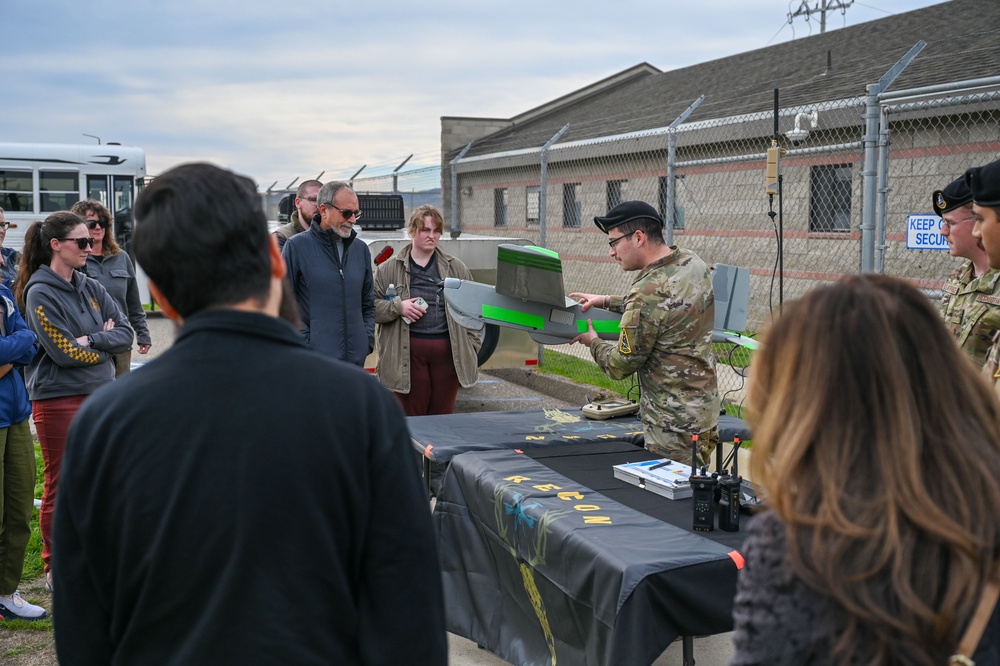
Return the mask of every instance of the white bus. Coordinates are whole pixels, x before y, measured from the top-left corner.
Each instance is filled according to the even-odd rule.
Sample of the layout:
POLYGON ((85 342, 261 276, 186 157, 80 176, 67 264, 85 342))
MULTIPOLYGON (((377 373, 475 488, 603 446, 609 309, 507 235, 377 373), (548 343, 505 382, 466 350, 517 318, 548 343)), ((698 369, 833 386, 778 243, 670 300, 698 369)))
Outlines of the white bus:
MULTIPOLYGON (((32 222, 44 219, 49 213, 70 208, 77 201, 88 198, 98 200, 110 210, 114 220, 114 230, 117 242, 126 252, 130 249, 133 224, 132 210, 135 199, 146 179, 146 163, 144 149, 115 143, 78 145, 69 144, 14 143, 0 142, 0 204, 10 225, 4 244, 19 250, 23 244, 25 232, 32 222)), ((145 277, 137 268, 142 302, 150 302, 145 277)))

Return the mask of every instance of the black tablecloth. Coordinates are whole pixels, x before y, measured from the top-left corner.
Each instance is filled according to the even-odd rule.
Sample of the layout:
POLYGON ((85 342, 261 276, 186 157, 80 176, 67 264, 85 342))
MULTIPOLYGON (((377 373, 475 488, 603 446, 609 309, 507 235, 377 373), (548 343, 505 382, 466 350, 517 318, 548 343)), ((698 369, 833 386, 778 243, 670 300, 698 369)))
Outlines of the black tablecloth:
POLYGON ((730 631, 732 602, 741 557, 737 551, 741 533, 692 533, 691 500, 669 500, 614 479, 611 465, 650 459, 651 454, 622 441, 522 451, 506 450, 462 454, 453 459, 434 512, 442 561, 449 630, 483 645, 515 664, 583 663, 594 664, 651 664, 677 635, 705 635, 730 631))

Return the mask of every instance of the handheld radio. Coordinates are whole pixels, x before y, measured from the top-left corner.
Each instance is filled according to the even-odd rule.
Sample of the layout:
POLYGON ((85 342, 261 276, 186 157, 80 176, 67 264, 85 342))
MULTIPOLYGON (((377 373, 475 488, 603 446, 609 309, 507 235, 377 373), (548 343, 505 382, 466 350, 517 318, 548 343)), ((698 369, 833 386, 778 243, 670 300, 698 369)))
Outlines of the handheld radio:
POLYGON ((738 473, 738 456, 740 444, 739 437, 735 437, 733 454, 732 475, 727 473, 719 479, 720 494, 719 509, 719 530, 732 532, 739 531, 740 509, 740 497, 742 480, 738 473))
POLYGON ((692 489, 693 505, 693 531, 713 531, 715 519, 715 493, 718 482, 716 477, 709 475, 706 468, 702 468, 700 475, 697 468, 698 456, 698 434, 692 434, 692 474, 690 478, 690 484, 692 489))

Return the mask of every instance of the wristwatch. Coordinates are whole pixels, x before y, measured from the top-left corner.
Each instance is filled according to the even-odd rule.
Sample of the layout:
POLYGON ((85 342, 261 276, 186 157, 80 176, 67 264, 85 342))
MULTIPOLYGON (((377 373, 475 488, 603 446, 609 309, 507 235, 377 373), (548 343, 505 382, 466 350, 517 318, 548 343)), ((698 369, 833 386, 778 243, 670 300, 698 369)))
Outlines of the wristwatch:
POLYGON ((94 341, 92 335, 87 335, 87 338, 88 346, 93 347, 94 345, 94 341))

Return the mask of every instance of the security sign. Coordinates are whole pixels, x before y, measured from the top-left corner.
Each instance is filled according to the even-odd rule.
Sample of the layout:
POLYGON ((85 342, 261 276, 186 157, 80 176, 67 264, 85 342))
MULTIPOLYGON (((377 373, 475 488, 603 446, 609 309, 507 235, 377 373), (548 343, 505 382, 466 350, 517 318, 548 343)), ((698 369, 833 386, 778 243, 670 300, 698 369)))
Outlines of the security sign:
POLYGON ((907 249, 914 250, 948 250, 948 244, 945 238, 940 234, 942 222, 942 218, 933 214, 928 215, 908 215, 907 220, 907 249))

